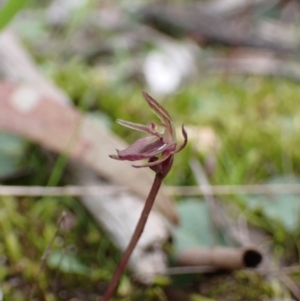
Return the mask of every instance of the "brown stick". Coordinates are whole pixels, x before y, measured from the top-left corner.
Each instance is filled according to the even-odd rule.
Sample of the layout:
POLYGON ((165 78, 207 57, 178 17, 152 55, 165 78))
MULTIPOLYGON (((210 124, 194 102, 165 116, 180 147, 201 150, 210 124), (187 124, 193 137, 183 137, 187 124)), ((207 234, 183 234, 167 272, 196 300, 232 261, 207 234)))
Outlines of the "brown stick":
POLYGON ((233 270, 245 268, 253 268, 257 266, 262 260, 262 255, 260 251, 255 248, 242 248, 216 247, 210 248, 200 247, 186 250, 180 253, 176 256, 176 260, 178 264, 182 265, 195 266, 209 266, 214 267, 220 269, 224 269, 233 270))
MULTIPOLYGON (((300 184, 258 184, 256 185, 214 185, 210 186, 210 192, 205 185, 200 186, 165 186, 164 190, 168 196, 187 196, 210 195, 234 195, 261 194, 266 195, 289 194, 300 194, 300 184)), ((68 185, 63 187, 23 186, 0 185, 0 196, 67 196, 102 195, 112 195, 130 191, 129 187, 114 185, 92 186, 74 186, 68 185)))

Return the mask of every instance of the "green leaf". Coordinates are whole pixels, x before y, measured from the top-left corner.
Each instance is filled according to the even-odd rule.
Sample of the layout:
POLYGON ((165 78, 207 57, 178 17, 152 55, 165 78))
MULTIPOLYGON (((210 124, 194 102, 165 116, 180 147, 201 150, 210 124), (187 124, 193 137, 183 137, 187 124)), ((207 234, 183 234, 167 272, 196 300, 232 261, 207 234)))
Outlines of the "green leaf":
POLYGON ((13 173, 19 169, 19 164, 24 153, 26 144, 25 141, 18 137, 5 133, 0 133, 0 178, 3 177, 7 176, 13 173))
POLYGON ((79 261, 77 257, 73 255, 66 253, 62 251, 54 251, 48 256, 47 261, 48 266, 54 269, 58 269, 62 272, 67 273, 71 273, 87 275, 90 273, 90 269, 79 261))
POLYGON ((181 202, 177 203, 177 208, 180 218, 180 226, 176 229, 174 237, 174 246, 177 252, 179 252, 189 248, 200 246, 213 246, 213 238, 211 226, 211 221, 209 211, 206 204, 203 200, 192 199, 188 199, 181 202))
MULTIPOLYGON (((245 205, 252 210, 261 210, 267 218, 275 220, 279 220, 288 231, 292 231, 296 230, 299 224, 300 206, 299 196, 294 194, 280 194, 276 193, 276 189, 269 189, 274 195, 266 196, 268 195, 260 196, 251 196, 246 198, 245 205)), ((271 185, 282 184, 300 184, 300 179, 293 176, 285 176, 283 177, 278 177, 274 178, 267 182, 267 184, 273 184, 271 185)))
POLYGON ((7 0, 0 11, 0 30, 2 30, 11 20, 27 3, 30 0, 7 0))
POLYGON ((119 296, 125 297, 130 295, 131 292, 132 294, 132 286, 129 278, 125 276, 123 276, 120 281, 117 292, 119 296))

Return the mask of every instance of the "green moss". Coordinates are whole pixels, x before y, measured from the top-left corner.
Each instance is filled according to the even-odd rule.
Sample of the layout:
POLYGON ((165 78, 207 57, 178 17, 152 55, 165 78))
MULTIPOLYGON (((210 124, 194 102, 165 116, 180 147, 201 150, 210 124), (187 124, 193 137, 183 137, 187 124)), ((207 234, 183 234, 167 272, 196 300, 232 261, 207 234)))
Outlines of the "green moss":
POLYGON ((200 280, 200 293, 205 296, 209 298, 213 299, 217 301, 242 301, 246 300, 251 301, 263 300, 265 298, 269 298, 273 296, 272 288, 262 277, 257 274, 253 273, 241 272, 235 272, 235 273, 224 275, 217 275, 202 277, 200 280))

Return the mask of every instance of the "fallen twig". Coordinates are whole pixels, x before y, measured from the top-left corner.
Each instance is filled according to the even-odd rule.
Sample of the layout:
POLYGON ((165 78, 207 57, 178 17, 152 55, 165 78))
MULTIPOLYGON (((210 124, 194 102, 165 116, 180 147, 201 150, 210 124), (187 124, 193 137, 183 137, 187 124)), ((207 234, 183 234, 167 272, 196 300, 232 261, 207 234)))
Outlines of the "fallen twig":
POLYGON ((249 248, 236 248, 228 247, 219 246, 215 247, 196 247, 185 250, 176 254, 175 259, 176 263, 182 266, 210 266, 214 267, 218 269, 233 270, 241 269, 246 267, 251 268, 258 266, 261 262, 263 258, 262 252, 254 247, 249 248))
MULTIPOLYGON (((300 194, 300 184, 257 184, 252 185, 220 185, 210 186, 210 190, 207 190, 207 187, 203 185, 201 187, 195 186, 165 186, 165 193, 169 196, 191 196, 214 195, 266 195, 289 194, 300 194)), ((108 196, 130 191, 131 190, 127 187, 115 185, 91 186, 74 186, 70 185, 62 187, 27 186, 22 186, 0 185, 0 196, 30 196, 34 197, 43 196, 80 196, 87 195, 108 196)))
POLYGON ((219 195, 252 194, 277 195, 275 194, 300 194, 300 184, 255 184, 251 185, 221 185, 209 186, 209 191, 205 185, 197 186, 190 186, 166 187, 166 193, 170 195, 194 196, 201 195, 219 195))

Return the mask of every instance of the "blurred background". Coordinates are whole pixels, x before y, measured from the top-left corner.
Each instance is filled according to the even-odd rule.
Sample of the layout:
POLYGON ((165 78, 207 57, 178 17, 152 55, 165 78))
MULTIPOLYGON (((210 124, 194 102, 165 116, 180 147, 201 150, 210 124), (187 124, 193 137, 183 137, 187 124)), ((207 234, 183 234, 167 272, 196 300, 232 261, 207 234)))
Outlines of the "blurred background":
MULTIPOLYGON (((118 136, 127 143, 133 143, 142 134, 118 125, 114 120, 121 119, 146 124, 155 119, 142 96, 143 89, 157 100, 171 115, 181 143, 181 124, 185 125, 189 139, 187 147, 176 156, 173 168, 165 181, 165 193, 174 203, 166 203, 157 209, 160 214, 172 220, 167 211, 175 211, 180 223, 167 229, 168 234, 161 247, 167 258, 164 273, 154 278, 150 284, 142 284, 127 270, 113 300, 300 300, 299 230, 300 200, 300 113, 299 106, 300 84, 300 1, 294 0, 121 1, 71 0, 16 1, 0 1, 0 111, 0 191, 0 300, 55 300, 99 300, 121 256, 120 247, 108 233, 114 232, 102 221, 104 228, 90 214, 91 208, 79 202, 75 192, 55 197, 38 193, 17 193, 16 187, 61 187, 72 184, 82 186, 82 182, 73 180, 74 171, 68 169, 68 152, 50 135, 36 134, 37 127, 50 126, 65 134, 64 124, 57 116, 61 113, 62 118, 81 116, 91 118, 112 135, 118 136), (221 265, 211 269, 211 262, 201 263, 202 269, 175 270, 177 255, 191 248, 201 250, 216 246, 243 251, 250 246, 263 258, 262 267, 250 271, 244 261, 237 269, 220 273, 219 269, 232 269, 221 265), (12 92, 29 82, 34 89, 40 88, 50 97, 59 99, 56 103, 64 103, 63 107, 46 107, 27 119, 5 106, 12 92), (23 61, 16 59, 21 50, 23 61), (8 194, 5 187, 12 187, 8 194)), ((112 164, 106 153, 97 153, 106 162, 98 174, 105 184, 127 186, 108 168, 112 164)), ((108 142, 96 132, 89 134, 93 142, 103 149, 108 142)), ((121 179, 134 172, 131 184, 133 191, 140 171, 121 170, 121 179)), ((23 106, 17 103, 23 113, 35 102, 26 91, 30 101, 23 106)), ((81 159, 81 152, 74 150, 69 157, 76 161, 81 159)), ((149 186, 138 196, 143 197, 149 186)), ((189 261, 182 266, 194 265, 189 261)))

